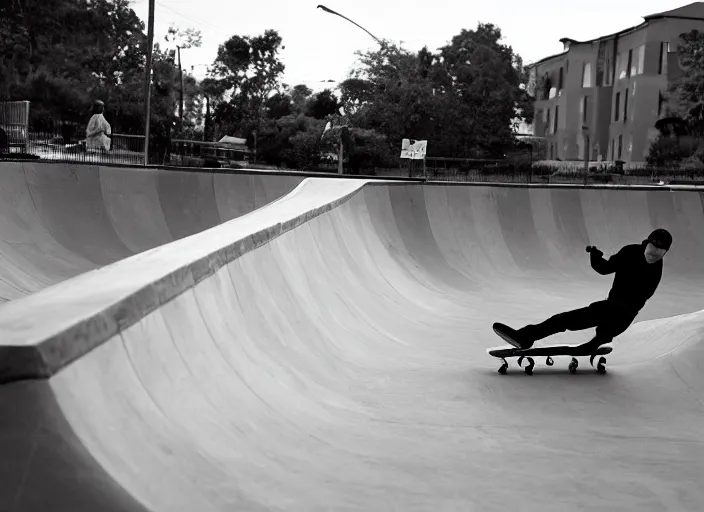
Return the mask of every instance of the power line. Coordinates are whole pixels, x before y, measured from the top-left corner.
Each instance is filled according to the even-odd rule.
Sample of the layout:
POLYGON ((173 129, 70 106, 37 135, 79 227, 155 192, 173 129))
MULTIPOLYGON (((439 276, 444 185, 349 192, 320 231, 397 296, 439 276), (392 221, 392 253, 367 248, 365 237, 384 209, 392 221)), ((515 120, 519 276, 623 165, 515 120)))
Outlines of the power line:
POLYGON ((198 22, 202 25, 204 25, 217 31, 224 35, 230 35, 230 30, 224 28, 213 24, 198 17, 191 15, 186 15, 176 10, 169 6, 165 5, 161 2, 157 1, 157 5, 161 8, 170 11, 188 21, 194 21, 198 22))

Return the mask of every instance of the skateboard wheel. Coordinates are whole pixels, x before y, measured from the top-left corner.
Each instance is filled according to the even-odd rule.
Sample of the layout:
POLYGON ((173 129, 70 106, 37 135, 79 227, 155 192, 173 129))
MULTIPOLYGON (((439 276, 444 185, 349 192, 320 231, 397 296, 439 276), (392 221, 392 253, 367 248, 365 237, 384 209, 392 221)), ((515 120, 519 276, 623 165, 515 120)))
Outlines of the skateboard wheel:
POLYGON ((606 373, 606 369, 605 365, 606 363, 606 359, 603 357, 601 357, 598 363, 597 368, 598 372, 602 374, 604 374, 606 373))
POLYGON ((508 365, 509 364, 504 364, 499 368, 498 373, 504 375, 507 373, 508 365))
POLYGON ((548 356, 546 360, 546 365, 549 366, 553 366, 554 364, 554 359, 553 361, 552 357, 548 356))
POLYGON ((571 362, 569 366, 569 371, 573 374, 575 373, 578 367, 578 361, 577 359, 573 357, 571 362))
POLYGON ((534 360, 532 358, 528 357, 527 359, 529 364, 528 365, 525 369, 525 371, 528 375, 532 375, 534 366, 535 366, 534 360))

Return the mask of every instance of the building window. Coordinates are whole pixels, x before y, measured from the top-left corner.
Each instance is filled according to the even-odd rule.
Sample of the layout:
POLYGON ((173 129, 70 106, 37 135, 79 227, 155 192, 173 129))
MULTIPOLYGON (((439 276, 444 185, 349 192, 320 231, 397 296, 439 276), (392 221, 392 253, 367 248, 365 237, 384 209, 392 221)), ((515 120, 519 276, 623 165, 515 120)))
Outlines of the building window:
POLYGON ((563 69, 561 66, 559 70, 558 83, 558 90, 560 90, 560 92, 563 88, 563 69))
POLYGON ((627 65, 626 69, 627 77, 630 77, 633 73, 634 69, 633 68, 633 51, 632 49, 628 51, 628 58, 627 65))
POLYGON ((545 121, 545 129, 548 134, 551 133, 551 122, 550 124, 551 116, 551 112, 549 108, 544 112, 546 112, 545 121))
POLYGON ((582 82, 582 87, 585 88, 591 87, 591 63, 584 63, 583 65, 582 82))
POLYGON ((614 113, 615 113, 614 122, 619 121, 620 107, 620 92, 617 92, 616 95, 614 113))
POLYGON ((626 123, 628 119, 628 100, 629 96, 628 93, 628 89, 626 89, 624 97, 624 111, 623 122, 626 123))
POLYGON ((553 133, 556 133, 558 129, 559 108, 559 107, 557 104, 555 107, 555 111, 553 123, 553 133))
POLYGON ((614 161, 614 157, 615 145, 614 139, 612 139, 610 145, 611 145, 610 150, 611 148, 611 160, 614 161))
POLYGON ((629 67, 629 64, 626 57, 623 53, 619 53, 617 57, 617 73, 619 81, 627 77, 627 71, 629 67))
POLYGON ((670 50, 670 42, 661 42, 660 47, 660 52, 659 67, 658 74, 668 74, 667 65, 667 55, 670 50))
POLYGON ((549 73, 545 73, 543 77, 542 92, 542 100, 546 100, 550 98, 550 91, 552 87, 551 79, 550 78, 548 74, 549 73))
POLYGON ((640 45, 637 49, 637 63, 636 74, 641 75, 644 73, 645 51, 645 45, 640 45))
POLYGON ((605 57, 604 73, 603 86, 611 86, 611 80, 613 71, 612 67, 611 56, 609 55, 605 57))
POLYGON ((622 146, 623 140, 622 135, 619 135, 618 140, 618 159, 620 160, 622 157, 622 146))
POLYGON ((588 96, 584 96, 583 99, 581 107, 582 113, 582 122, 583 124, 587 124, 588 114, 588 96))

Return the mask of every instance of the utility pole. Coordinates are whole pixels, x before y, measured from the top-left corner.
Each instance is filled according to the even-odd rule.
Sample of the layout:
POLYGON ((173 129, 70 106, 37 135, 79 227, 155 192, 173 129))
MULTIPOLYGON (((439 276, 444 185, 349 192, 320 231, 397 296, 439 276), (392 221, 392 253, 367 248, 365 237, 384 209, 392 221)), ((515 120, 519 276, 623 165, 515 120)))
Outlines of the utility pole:
POLYGON ((182 136, 183 128, 184 104, 184 83, 182 67, 181 60, 181 47, 177 45, 178 60, 178 64, 180 76, 180 94, 179 117, 179 126, 180 136, 182 136))
POLYGON ((145 103, 144 114, 145 130, 144 153, 144 165, 148 166, 149 152, 150 128, 150 116, 151 104, 150 106, 151 92, 152 58, 153 52, 154 26, 155 0, 149 0, 149 8, 148 31, 145 73, 144 84, 144 93, 145 103))

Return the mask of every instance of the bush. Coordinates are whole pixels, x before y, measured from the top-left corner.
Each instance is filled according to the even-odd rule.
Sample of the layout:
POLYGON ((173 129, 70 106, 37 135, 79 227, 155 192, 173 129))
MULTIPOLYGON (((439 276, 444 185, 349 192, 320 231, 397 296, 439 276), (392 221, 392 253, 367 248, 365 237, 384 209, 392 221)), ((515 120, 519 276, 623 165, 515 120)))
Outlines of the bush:
POLYGON ((291 147, 282 151, 282 157, 289 165, 299 170, 312 170, 316 169, 320 161, 320 150, 319 135, 314 132, 299 132, 288 139, 291 147))
POLYGON ((665 137, 661 135, 651 143, 646 161, 647 165, 653 167, 664 167, 668 166, 679 165, 684 161, 688 161, 690 165, 698 160, 701 166, 701 155, 703 155, 702 141, 698 138, 689 136, 677 137, 665 137))

